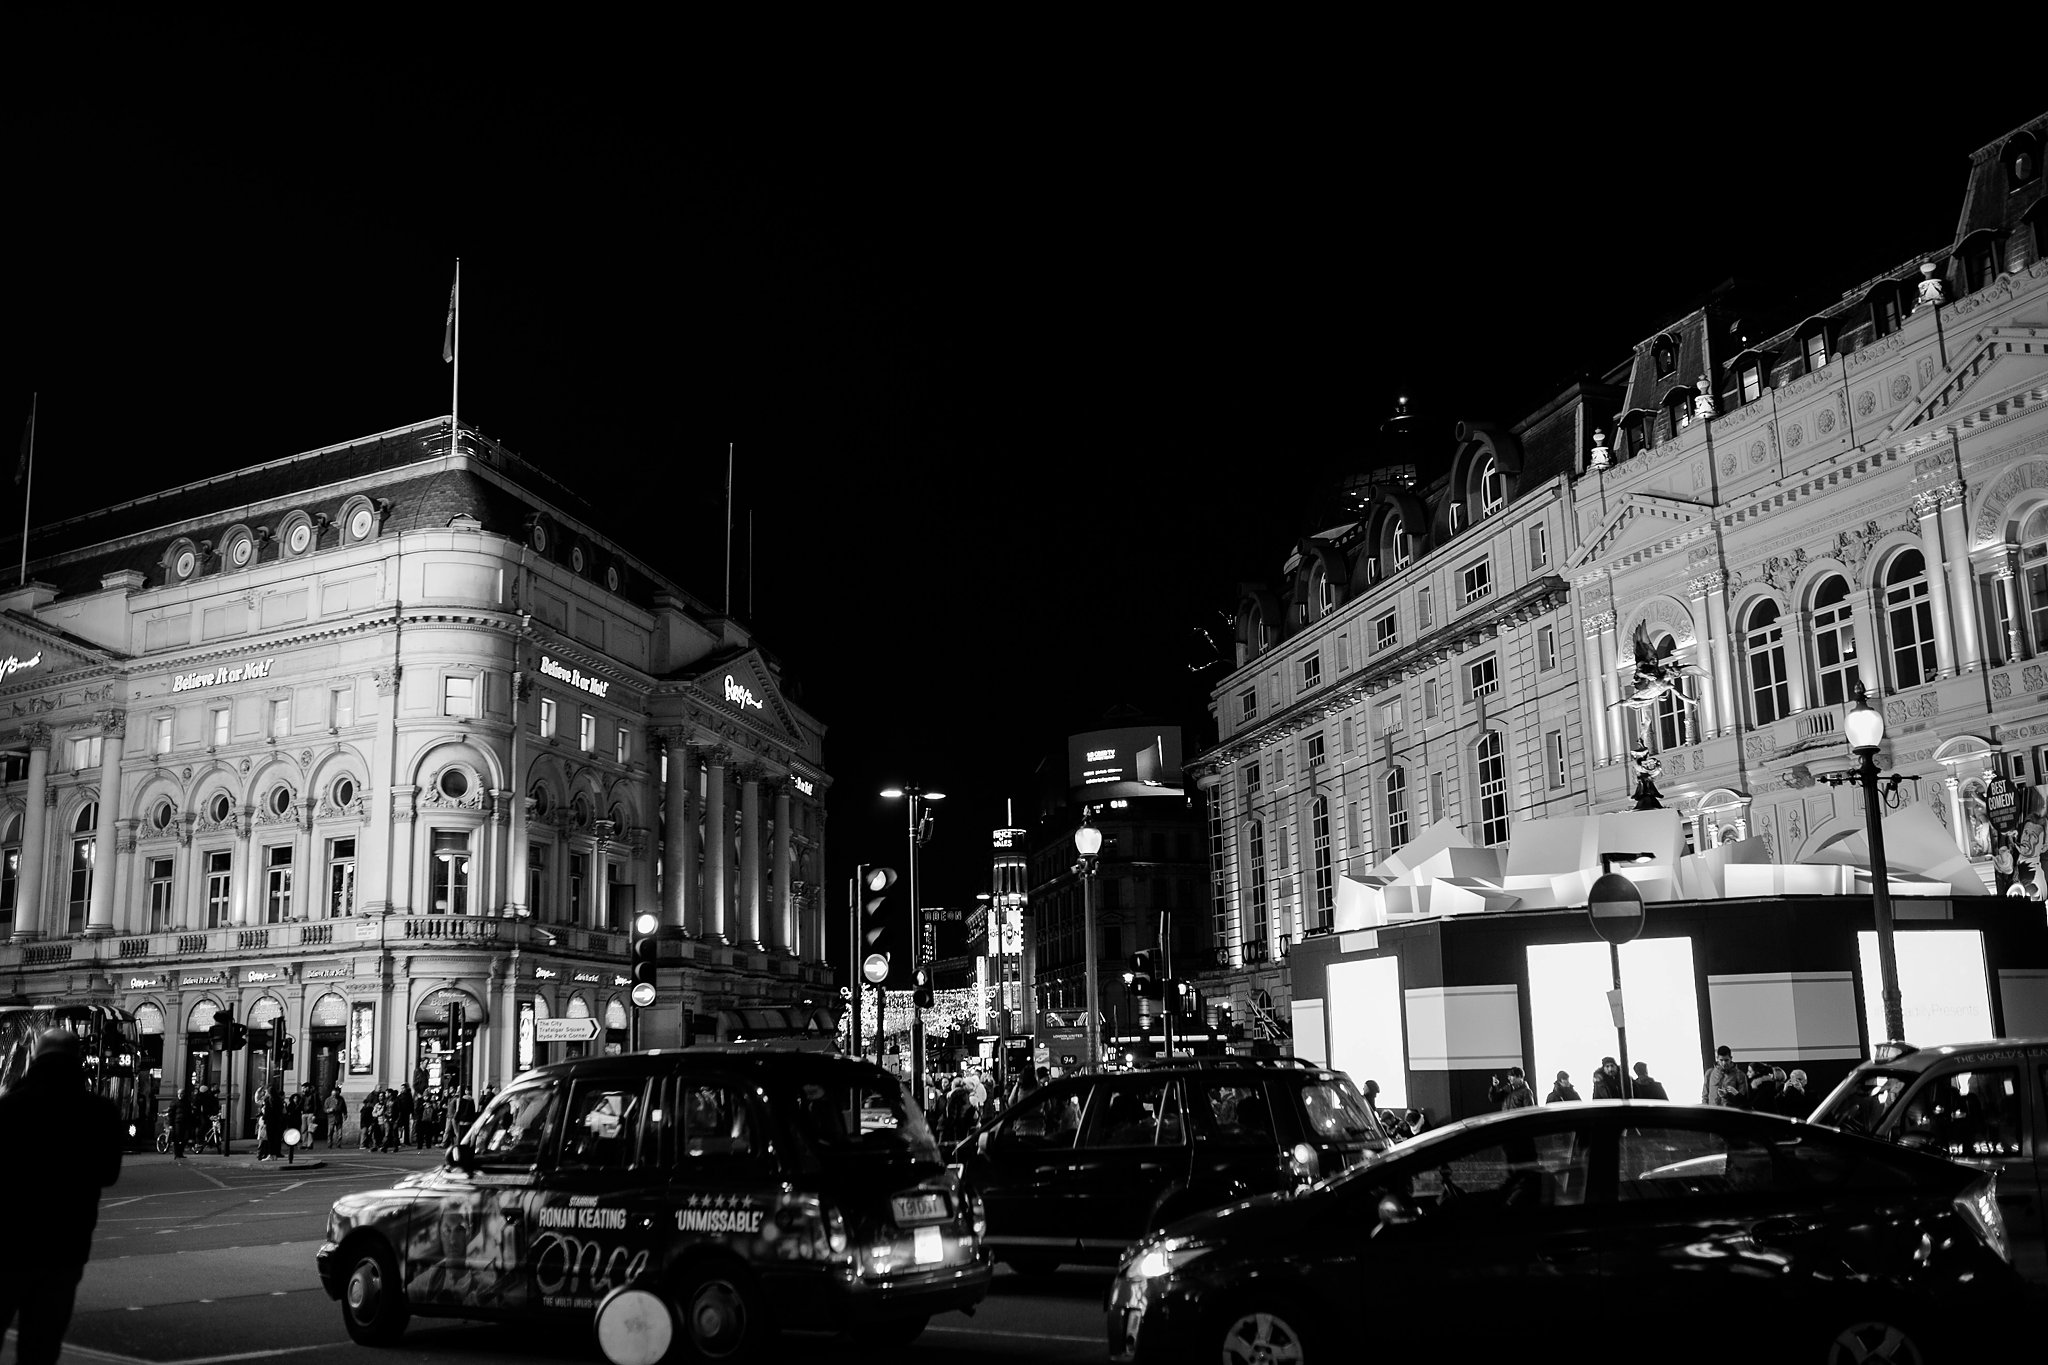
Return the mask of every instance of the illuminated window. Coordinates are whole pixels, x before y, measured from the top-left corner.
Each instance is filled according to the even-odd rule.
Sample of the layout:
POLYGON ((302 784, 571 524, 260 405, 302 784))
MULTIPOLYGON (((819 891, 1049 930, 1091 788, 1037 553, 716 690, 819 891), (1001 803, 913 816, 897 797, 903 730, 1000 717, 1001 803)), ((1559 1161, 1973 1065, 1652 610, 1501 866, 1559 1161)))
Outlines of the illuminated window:
POLYGON ((548 698, 541 698, 539 709, 539 734, 544 738, 553 737, 557 731, 557 716, 555 700, 548 698))
POLYGON ((628 762, 631 754, 629 731, 623 727, 616 730, 615 741, 615 761, 622 765, 628 762))
POLYGON ((1679 387, 1667 395, 1664 401, 1668 437, 1674 439, 1690 425, 1692 405, 1692 393, 1688 390, 1679 387))
POLYGON ((468 836, 460 831, 436 830, 432 834, 431 907, 435 914, 467 914, 470 849, 468 836))
POLYGON ((1859 680, 1853 614, 1847 580, 1839 575, 1831 575, 1819 585, 1812 599, 1810 627, 1818 701, 1824 705, 1839 706, 1847 702, 1859 680))
POLYGON ((1377 618, 1374 623, 1374 651, 1378 652, 1395 646, 1399 641, 1397 614, 1390 611, 1377 618))
POLYGON ((1319 562, 1312 572, 1310 585, 1312 598, 1315 603, 1319 617, 1329 614, 1336 607, 1336 590, 1323 565, 1319 562))
POLYGON ((1248 833, 1248 861, 1249 895, 1243 936, 1247 961, 1262 960, 1268 929, 1268 917, 1266 871, 1266 848, 1263 822, 1254 820, 1250 825, 1248 833), (1259 951, 1257 957, 1253 956, 1254 944, 1259 951))
POLYGON ((579 748, 586 752, 594 751, 596 744, 596 719, 592 713, 580 713, 579 748))
POLYGON ((1825 367, 1830 361, 1829 337, 1825 325, 1818 325, 1801 336, 1802 353, 1809 373, 1825 367))
POLYGON ((74 822, 71 855, 69 933, 82 933, 86 927, 93 882, 97 837, 98 802, 88 802, 80 811, 74 822))
POLYGON ((1469 606, 1490 596, 1492 592, 1489 560, 1483 558, 1466 565, 1462 570, 1463 604, 1469 606))
POLYGON ((1481 514, 1482 519, 1496 515, 1504 504, 1504 481, 1494 459, 1490 455, 1481 468, 1479 479, 1481 514))
POLYGON ((452 717, 474 717, 476 713, 476 678, 472 676, 451 675, 444 678, 444 715, 452 717))
POLYGON ((1903 311, 1899 287, 1893 284, 1884 284, 1871 293, 1869 306, 1874 336, 1883 337, 1898 331, 1902 325, 1903 311))
POLYGON ((356 840, 352 837, 327 840, 328 886, 326 912, 331 919, 351 915, 354 908, 356 877, 356 840))
POLYGON ((1397 572, 1408 567, 1412 560, 1413 549, 1411 537, 1406 533, 1404 521, 1397 516, 1390 520, 1386 545, 1391 554, 1392 570, 1397 572))
POLYGON ((1781 619, 1778 604, 1764 599, 1750 609, 1744 627, 1744 649, 1749 671, 1754 723, 1765 724, 1790 714, 1790 696, 1781 619))
POLYGON ((1739 389, 1742 401, 1746 403, 1757 401, 1761 397, 1763 371, 1760 361, 1750 360, 1738 368, 1739 389))
POLYGON ((1334 911, 1334 874, 1328 797, 1318 796, 1311 805, 1313 894, 1314 898, 1314 929, 1327 930, 1332 927, 1334 911))
POLYGON ((1938 667, 1933 631, 1930 587, 1923 556, 1918 549, 1906 549, 1891 557, 1886 566, 1884 594, 1886 631, 1890 650, 1893 687, 1900 690, 1934 680, 1938 667))
POLYGON ((1653 355, 1656 375, 1660 378, 1670 377, 1676 369, 1677 350, 1670 338, 1659 338, 1653 347, 1653 355))
POLYGON ((230 851, 220 850, 206 853, 206 887, 207 929, 226 927, 232 923, 232 855, 230 851))
POLYGON ((1407 780, 1404 768, 1398 766, 1391 769, 1384 781, 1387 833, 1390 852, 1397 851, 1410 841, 1410 822, 1407 780))

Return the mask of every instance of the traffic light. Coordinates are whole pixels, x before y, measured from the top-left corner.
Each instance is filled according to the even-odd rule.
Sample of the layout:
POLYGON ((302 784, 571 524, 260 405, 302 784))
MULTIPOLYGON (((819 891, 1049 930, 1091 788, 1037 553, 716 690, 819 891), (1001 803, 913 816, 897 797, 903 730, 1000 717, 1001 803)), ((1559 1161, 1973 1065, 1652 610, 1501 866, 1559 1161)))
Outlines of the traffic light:
POLYGON ((880 866, 865 866, 859 869, 859 886, 862 969, 863 977, 871 983, 880 984, 887 980, 891 959, 885 904, 891 889, 897 881, 897 874, 893 869, 880 866))
POLYGON ((1157 975, 1155 954, 1149 950, 1140 950, 1132 954, 1130 968, 1125 974, 1126 985, 1138 996, 1149 999, 1163 999, 1163 987, 1157 975))
POLYGON ((230 1052, 242 1050, 248 1043, 248 1028, 234 1019, 232 1010, 221 1010, 214 1013, 215 1024, 208 1030, 214 1045, 221 1050, 230 1052))
POLYGON ((653 1005, 658 996, 660 917, 652 912, 642 912, 635 916, 632 924, 633 940, 631 949, 632 965, 630 998, 636 1007, 645 1008, 653 1005))
POLYGON ((1176 1005, 1176 1012, 1185 1017, 1200 1017, 1204 1011, 1205 1003, 1200 993, 1191 982, 1185 979, 1175 979, 1172 983, 1176 1005))
POLYGON ((930 971, 920 966, 914 974, 914 1004, 917 1009, 932 1008, 934 999, 930 971))
POLYGON ((281 1021, 275 1033, 277 1049, 277 1066, 280 1071, 288 1072, 293 1068, 295 1057, 295 1039, 286 1033, 281 1021))

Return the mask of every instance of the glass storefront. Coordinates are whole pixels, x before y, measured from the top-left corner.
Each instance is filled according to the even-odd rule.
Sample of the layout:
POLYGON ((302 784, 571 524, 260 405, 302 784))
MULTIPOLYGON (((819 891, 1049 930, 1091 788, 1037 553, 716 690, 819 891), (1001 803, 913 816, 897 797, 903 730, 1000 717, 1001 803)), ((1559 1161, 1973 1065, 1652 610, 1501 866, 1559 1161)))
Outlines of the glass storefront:
MULTIPOLYGON (((1618 1037, 1608 999, 1613 977, 1607 943, 1541 944, 1527 948, 1534 1069, 1528 1077, 1540 1101, 1549 1094, 1559 1071, 1568 1072, 1581 1098, 1591 1099, 1594 1075, 1603 1057, 1619 1055, 1618 1037)), ((1673 1099, 1691 1098, 1703 1051, 1691 938, 1636 939, 1620 948, 1629 1060, 1646 1062, 1651 1076, 1664 1082, 1673 1099)))

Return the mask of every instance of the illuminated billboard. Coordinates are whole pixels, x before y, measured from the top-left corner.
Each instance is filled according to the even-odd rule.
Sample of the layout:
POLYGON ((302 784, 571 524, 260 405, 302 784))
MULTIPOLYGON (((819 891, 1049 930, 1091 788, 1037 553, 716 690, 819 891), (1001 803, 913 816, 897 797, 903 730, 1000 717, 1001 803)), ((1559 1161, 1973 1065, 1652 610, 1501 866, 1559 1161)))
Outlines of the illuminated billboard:
POLYGON ((1093 803, 1120 798, 1183 795, 1181 735, 1177 726, 1147 726, 1096 731, 1069 737, 1069 782, 1076 800, 1093 803))

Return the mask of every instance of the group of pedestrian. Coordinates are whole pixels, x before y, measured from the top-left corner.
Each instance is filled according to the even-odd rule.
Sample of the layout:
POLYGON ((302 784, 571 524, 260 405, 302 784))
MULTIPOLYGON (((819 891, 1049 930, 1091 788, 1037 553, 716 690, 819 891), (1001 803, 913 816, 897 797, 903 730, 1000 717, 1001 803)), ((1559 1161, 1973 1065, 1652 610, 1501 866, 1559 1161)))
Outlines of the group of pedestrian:
POLYGON ((1722 1045, 1717 1048, 1714 1063, 1707 1069, 1703 1079, 1701 1102, 1705 1104, 1746 1109, 1804 1119, 1813 1110, 1813 1103, 1807 1093, 1808 1076, 1803 1069, 1794 1068, 1789 1071, 1772 1063, 1752 1062, 1746 1066, 1735 1061, 1730 1046, 1722 1045))
POLYGON ((963 1073, 951 1078, 940 1077, 927 1086, 927 1121, 943 1147, 949 1147, 971 1135, 979 1125, 989 1096, 984 1083, 971 1074, 963 1073))
MULTIPOLYGON (((1625 1078, 1616 1058, 1603 1057, 1593 1073, 1592 1099, 1669 1099, 1664 1085, 1651 1076, 1647 1064, 1639 1061, 1633 1064, 1632 1075, 1625 1078)), ((1501 1111, 1534 1106, 1537 1102, 1535 1092, 1518 1065, 1493 1075, 1489 1093, 1490 1101, 1501 1111)), ((1559 1070, 1543 1103, 1578 1103, 1584 1098, 1567 1071, 1559 1070)))
POLYGON ((181 1088, 173 1098, 166 1119, 174 1159, 184 1160, 186 1146, 199 1144, 203 1142, 213 1122, 221 1112, 220 1100, 210 1084, 196 1088, 181 1088))

